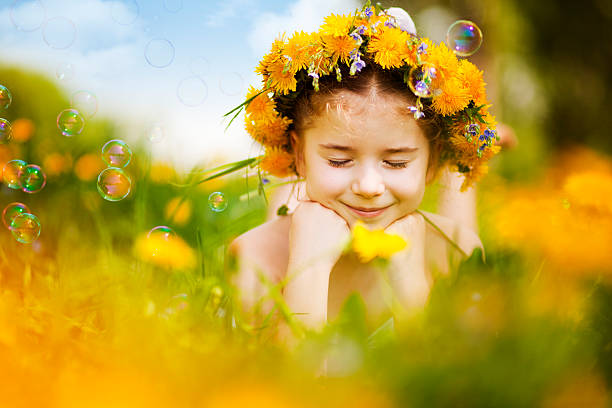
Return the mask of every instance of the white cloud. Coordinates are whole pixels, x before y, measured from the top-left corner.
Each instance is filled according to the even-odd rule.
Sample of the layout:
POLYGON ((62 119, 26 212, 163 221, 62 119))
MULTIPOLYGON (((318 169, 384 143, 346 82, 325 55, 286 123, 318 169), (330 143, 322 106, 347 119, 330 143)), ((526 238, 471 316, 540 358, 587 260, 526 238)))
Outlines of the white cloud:
POLYGON ((287 12, 283 13, 263 13, 256 19, 253 30, 249 36, 249 43, 256 56, 262 56, 268 52, 273 41, 283 32, 291 33, 295 31, 316 31, 322 23, 324 18, 331 13, 342 14, 347 14, 361 7, 361 1, 353 0, 299 0, 290 6, 287 12))

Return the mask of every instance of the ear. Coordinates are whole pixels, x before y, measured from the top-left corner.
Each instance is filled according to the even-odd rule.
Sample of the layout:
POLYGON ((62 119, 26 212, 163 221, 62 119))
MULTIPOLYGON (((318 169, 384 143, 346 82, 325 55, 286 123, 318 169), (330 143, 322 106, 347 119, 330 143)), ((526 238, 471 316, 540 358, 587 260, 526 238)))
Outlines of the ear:
POLYGON ((302 177, 305 171, 304 157, 303 150, 303 145, 301 139, 295 130, 290 130, 289 132, 291 145, 293 150, 294 154, 295 165, 298 176, 302 177))

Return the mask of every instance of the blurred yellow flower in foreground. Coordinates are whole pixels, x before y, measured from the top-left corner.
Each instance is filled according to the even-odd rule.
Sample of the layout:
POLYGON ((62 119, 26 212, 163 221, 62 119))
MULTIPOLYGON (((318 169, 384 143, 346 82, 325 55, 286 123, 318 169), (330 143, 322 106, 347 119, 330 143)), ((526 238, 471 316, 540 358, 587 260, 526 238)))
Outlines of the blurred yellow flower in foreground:
POLYGON ((178 225, 185 225, 190 218, 192 213, 192 205, 191 201, 182 197, 175 197, 167 203, 164 213, 166 219, 178 225))
POLYGON ((97 178, 99 174, 104 168, 105 166, 99 154, 88 153, 81 156, 76 162, 74 166, 74 171, 77 177, 82 181, 91 181, 97 178))
POLYGON ((55 152, 56 153, 51 153, 43 159, 43 166, 48 176, 56 176, 68 171, 72 163, 72 158, 68 155, 63 155, 59 153, 55 152))
POLYGON ((393 254, 403 249, 407 246, 407 242, 401 237, 395 234, 388 234, 381 229, 377 230, 370 230, 361 222, 357 222, 353 229, 352 249, 357 255, 361 262, 366 263, 377 257, 388 259, 393 254))
POLYGON ((29 119, 25 118, 20 118, 12 121, 12 137, 14 141, 21 143, 28 141, 32 136, 35 130, 35 126, 33 122, 29 119))
POLYGON ((172 181, 176 178, 176 173, 174 167, 167 163, 163 162, 157 162, 152 164, 149 176, 151 180, 156 183, 161 184, 166 183, 172 181))
POLYGON ((182 239, 176 235, 160 234, 143 234, 137 238, 134 247, 135 254, 144 261, 168 269, 187 269, 195 267, 196 261, 196 257, 193 249, 182 239))

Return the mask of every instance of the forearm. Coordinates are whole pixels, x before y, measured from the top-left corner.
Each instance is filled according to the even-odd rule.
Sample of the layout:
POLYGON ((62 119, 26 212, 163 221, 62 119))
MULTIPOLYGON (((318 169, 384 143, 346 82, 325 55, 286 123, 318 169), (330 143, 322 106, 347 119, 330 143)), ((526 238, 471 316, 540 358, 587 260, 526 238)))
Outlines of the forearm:
POLYGON ((414 259, 414 253, 404 253, 392 258, 388 271, 389 283, 393 292, 393 296, 401 310, 410 314, 422 310, 427 301, 429 294, 430 286, 426 276, 425 264, 424 259, 414 259))

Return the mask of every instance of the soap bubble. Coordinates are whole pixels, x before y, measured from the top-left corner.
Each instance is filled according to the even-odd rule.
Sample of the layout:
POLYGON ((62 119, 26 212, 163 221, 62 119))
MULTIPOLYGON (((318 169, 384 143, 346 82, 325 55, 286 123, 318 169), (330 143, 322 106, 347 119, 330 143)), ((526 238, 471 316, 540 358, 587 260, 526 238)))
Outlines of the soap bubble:
POLYGON ((158 39, 150 40, 146 46, 144 55, 147 62, 152 66, 158 68, 164 68, 171 64, 175 55, 175 49, 171 42, 166 39, 158 39))
POLYGON ((221 212, 224 211, 227 207, 228 204, 223 193, 219 192, 214 192, 209 196, 208 201, 209 206, 213 211, 217 212, 221 212))
POLYGON ((30 213, 17 214, 13 219, 9 227, 13 236, 17 241, 25 244, 29 244, 36 240, 39 236, 41 231, 41 226, 40 222, 36 216, 30 213))
POLYGON ((146 131, 146 135, 148 140, 153 143, 157 143, 161 141, 165 138, 165 130, 163 124, 156 122, 149 126, 146 131))
POLYGON ((74 64, 70 63, 62 62, 57 66, 56 71, 56 76, 59 80, 63 80, 68 81, 74 78, 75 74, 74 64))
POLYGON ((122 169, 114 167, 108 167, 101 172, 98 177, 97 184, 98 191, 105 200, 116 202, 122 200, 129 194, 131 187, 131 180, 122 169))
POLYGON ((188 294, 182 293, 173 296, 169 301, 165 310, 160 316, 164 318, 168 318, 173 315, 177 315, 177 314, 186 310, 189 306, 189 299, 188 294))
POLYGON ((179 100, 185 105, 191 107, 200 105, 207 99, 208 89, 206 83, 201 78, 194 76, 183 79, 177 87, 177 95, 179 100))
POLYGON ((195 57, 190 63, 190 69, 193 75, 202 77, 208 74, 210 65, 207 59, 203 57, 195 57))
POLYGON ((40 166, 33 164, 28 164, 24 169, 22 180, 22 191, 26 192, 31 194, 39 192, 46 184, 46 176, 40 166))
POLYGON ((23 185, 22 183, 25 169, 28 164, 24 161, 16 159, 10 161, 6 163, 3 169, 3 174, 2 174, 4 183, 10 188, 15 189, 22 189, 23 185))
POLYGON ((137 18, 139 14, 139 6, 137 2, 133 0, 126 0, 128 1, 117 2, 113 2, 111 13, 113 20, 119 24, 124 25, 129 25, 133 23, 137 18))
POLYGON ((127 166, 130 161, 132 156, 132 152, 128 145, 124 142, 120 140, 111 140, 105 144, 102 148, 102 159, 106 162, 108 166, 114 167, 118 167, 122 168, 127 166))
POLYGON ((75 109, 65 109, 58 115, 57 120, 57 124, 58 128, 64 136, 70 137, 81 133, 84 127, 85 122, 81 114, 75 109))
POLYGON ((12 137, 12 127, 9 121, 5 119, 0 118, 0 144, 7 143, 12 137))
POLYGON ((476 24, 471 21, 465 20, 458 20, 449 27, 446 38, 448 46, 459 56, 466 57, 472 55, 480 48, 483 39, 481 30, 476 24))
POLYGON ((70 47, 74 42, 76 38, 76 27, 72 21, 63 17, 55 17, 46 21, 42 30, 43 39, 48 46, 55 49, 65 49, 70 47))
POLYGON ((10 229, 11 224, 13 219, 17 216, 24 213, 30 213, 29 208, 24 203, 14 202, 7 205, 3 211, 2 215, 2 219, 5 226, 10 229))
POLYGON ((174 13, 180 11, 183 5, 183 1, 181 0, 164 0, 163 4, 165 9, 170 12, 174 13))
POLYGON ((84 115, 88 118, 92 118, 97 112, 98 108, 98 101, 95 95, 88 91, 84 90, 79 90, 72 94, 70 105, 74 108, 79 112, 84 115))
POLYGON ((18 30, 27 32, 36 30, 44 23, 46 16, 46 11, 41 1, 37 0, 16 0, 11 7, 10 12, 10 18, 13 24, 18 30))
POLYGON ((2 85, 0 85, 0 109, 7 109, 10 105, 12 102, 12 97, 11 93, 8 88, 2 85))
POLYGON ((161 238, 165 240, 169 240, 174 237, 176 237, 176 233, 170 227, 166 226, 156 226, 149 231, 147 235, 147 238, 157 237, 161 238))
POLYGON ((439 89, 439 76, 434 64, 426 63, 422 65, 412 67, 409 73, 409 79, 408 84, 413 93, 418 97, 427 98, 433 97, 437 89, 439 89))
POLYGON ((234 96, 243 93, 244 81, 242 77, 239 73, 235 72, 231 72, 226 74, 222 77, 219 82, 219 86, 222 93, 229 96, 234 96))

